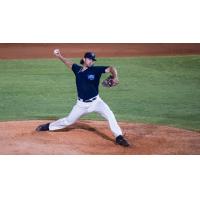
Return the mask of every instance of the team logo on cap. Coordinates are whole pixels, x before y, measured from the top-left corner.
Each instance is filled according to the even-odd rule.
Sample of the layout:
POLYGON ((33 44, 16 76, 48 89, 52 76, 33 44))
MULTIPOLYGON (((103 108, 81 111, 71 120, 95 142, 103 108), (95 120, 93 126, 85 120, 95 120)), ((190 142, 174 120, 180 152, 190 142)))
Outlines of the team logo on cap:
POLYGON ((88 74, 88 79, 90 80, 94 80, 95 79, 95 75, 90 74, 89 76, 88 74))

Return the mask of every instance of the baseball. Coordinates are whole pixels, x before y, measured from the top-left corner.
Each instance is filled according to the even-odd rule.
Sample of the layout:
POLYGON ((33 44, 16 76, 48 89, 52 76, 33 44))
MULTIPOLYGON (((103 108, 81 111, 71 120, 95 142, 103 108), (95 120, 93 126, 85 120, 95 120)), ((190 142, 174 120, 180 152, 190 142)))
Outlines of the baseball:
POLYGON ((61 52, 60 51, 59 49, 54 49, 54 54, 57 55, 61 52))

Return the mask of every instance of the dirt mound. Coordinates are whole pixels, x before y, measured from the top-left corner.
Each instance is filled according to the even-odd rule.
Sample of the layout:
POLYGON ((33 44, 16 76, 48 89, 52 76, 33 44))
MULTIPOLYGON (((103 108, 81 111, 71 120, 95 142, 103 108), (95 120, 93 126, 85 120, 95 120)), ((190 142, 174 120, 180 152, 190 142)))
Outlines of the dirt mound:
POLYGON ((53 132, 36 132, 35 129, 39 124, 48 122, 46 121, 22 121, 0 122, 0 154, 44 154, 68 154, 115 154, 119 155, 124 154, 188 154, 200 154, 200 133, 164 126, 150 125, 138 123, 127 123, 121 122, 120 125, 125 133, 127 138, 131 145, 131 148, 125 148, 115 144, 114 138, 110 130, 109 130, 107 122, 103 121, 79 121, 75 124, 61 131, 53 132))

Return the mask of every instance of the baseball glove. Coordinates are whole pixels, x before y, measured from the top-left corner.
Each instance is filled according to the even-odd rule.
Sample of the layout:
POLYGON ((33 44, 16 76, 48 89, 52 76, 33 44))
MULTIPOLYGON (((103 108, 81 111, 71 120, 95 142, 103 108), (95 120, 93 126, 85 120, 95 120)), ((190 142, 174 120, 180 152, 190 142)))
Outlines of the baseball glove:
POLYGON ((110 87, 108 88, 118 85, 118 82, 114 82, 113 80, 113 76, 111 74, 110 76, 106 78, 106 79, 102 81, 102 86, 105 87, 110 87))

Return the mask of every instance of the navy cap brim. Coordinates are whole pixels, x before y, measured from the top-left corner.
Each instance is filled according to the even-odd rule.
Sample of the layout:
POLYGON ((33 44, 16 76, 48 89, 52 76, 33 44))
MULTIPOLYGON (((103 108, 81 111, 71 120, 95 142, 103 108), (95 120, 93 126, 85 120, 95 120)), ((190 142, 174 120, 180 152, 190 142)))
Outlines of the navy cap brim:
POLYGON ((97 60, 94 58, 92 58, 88 56, 84 57, 92 60, 95 61, 97 60))

